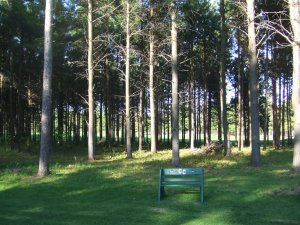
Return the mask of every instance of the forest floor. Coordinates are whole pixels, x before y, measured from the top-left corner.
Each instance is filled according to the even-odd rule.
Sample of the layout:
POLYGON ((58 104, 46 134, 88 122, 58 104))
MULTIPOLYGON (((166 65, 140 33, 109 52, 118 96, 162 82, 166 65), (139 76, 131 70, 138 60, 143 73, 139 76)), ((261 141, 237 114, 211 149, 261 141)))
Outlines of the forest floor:
POLYGON ((262 167, 254 168, 249 166, 250 152, 246 149, 241 152, 235 152, 227 159, 220 154, 206 154, 201 151, 192 152, 188 150, 181 150, 181 167, 203 167, 205 171, 205 189, 204 204, 200 203, 199 192, 185 188, 178 188, 166 189, 167 196, 158 203, 158 190, 159 168, 170 167, 171 157, 171 150, 163 150, 153 155, 148 152, 134 152, 134 159, 127 160, 124 152, 114 153, 112 159, 108 153, 97 150, 95 163, 86 161, 87 150, 71 147, 51 153, 51 175, 46 178, 36 178, 38 154, 0 150, 0 224, 7 225, 13 224, 20 225, 26 224, 45 225, 88 225, 93 224, 106 225, 133 225, 137 224, 150 225, 199 225, 203 224, 219 225, 300 224, 300 195, 299 190, 300 176, 290 171, 293 153, 291 148, 262 151, 262 167))

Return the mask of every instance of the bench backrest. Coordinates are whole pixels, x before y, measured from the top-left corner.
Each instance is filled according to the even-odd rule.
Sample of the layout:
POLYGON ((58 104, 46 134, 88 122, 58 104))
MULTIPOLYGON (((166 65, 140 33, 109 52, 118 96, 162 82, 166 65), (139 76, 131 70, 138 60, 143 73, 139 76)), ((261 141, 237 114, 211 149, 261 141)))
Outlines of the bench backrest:
POLYGON ((187 175, 202 175, 202 177, 204 173, 204 169, 202 168, 163 168, 165 169, 161 169, 161 176, 168 175, 174 176, 187 175))

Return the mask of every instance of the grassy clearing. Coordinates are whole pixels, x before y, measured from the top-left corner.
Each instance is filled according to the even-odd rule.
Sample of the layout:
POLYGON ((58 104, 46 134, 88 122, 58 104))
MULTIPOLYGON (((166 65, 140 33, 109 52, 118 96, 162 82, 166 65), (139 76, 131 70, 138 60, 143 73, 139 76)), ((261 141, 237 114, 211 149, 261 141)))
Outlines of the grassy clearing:
POLYGON ((192 153, 187 150, 181 151, 182 167, 205 167, 205 204, 200 204, 198 192, 183 188, 167 189, 167 198, 160 202, 157 201, 158 177, 159 167, 170 167, 171 151, 165 150, 153 155, 147 152, 140 153, 136 152, 133 160, 126 160, 124 153, 115 153, 111 160, 108 154, 99 152, 94 163, 85 162, 85 152, 73 150, 68 152, 51 154, 51 176, 42 179, 35 177, 37 170, 37 155, 33 154, 4 151, 0 151, 0 224, 27 224, 71 225, 94 224, 121 224, 127 225, 142 224, 149 225, 214 224, 221 225, 230 224, 300 224, 300 194, 293 189, 300 184, 300 176, 290 172, 292 157, 292 150, 288 149, 277 151, 270 150, 262 152, 263 166, 259 168, 248 167, 249 152, 237 153, 230 158, 225 158, 220 155, 209 156, 201 154, 192 153))

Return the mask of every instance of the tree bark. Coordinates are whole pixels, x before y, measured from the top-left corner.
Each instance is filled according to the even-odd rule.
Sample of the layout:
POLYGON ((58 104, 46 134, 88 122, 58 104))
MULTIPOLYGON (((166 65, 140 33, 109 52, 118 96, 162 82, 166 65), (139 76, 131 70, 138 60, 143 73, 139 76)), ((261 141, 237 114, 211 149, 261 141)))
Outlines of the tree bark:
POLYGON ((171 56, 172 78, 172 162, 173 166, 177 167, 180 165, 179 146, 179 108, 178 87, 178 79, 177 58, 177 35, 176 14, 176 1, 171 2, 171 19, 172 23, 171 28, 171 39, 172 51, 171 56))
POLYGON ((106 104, 107 108, 106 113, 106 120, 107 138, 106 136, 108 150, 111 152, 112 152, 112 132, 113 134, 112 127, 112 100, 110 88, 110 77, 109 68, 108 55, 105 60, 105 65, 106 83, 106 104))
POLYGON ((157 136, 156 129, 156 118, 155 103, 154 84, 154 39, 153 28, 154 30, 153 18, 154 14, 152 5, 151 4, 150 13, 151 23, 149 39, 149 50, 149 88, 150 100, 150 129, 151 135, 150 133, 151 139, 151 153, 155 153, 157 152, 156 137, 157 136))
POLYGON ((280 148, 279 147, 279 139, 278 135, 279 131, 278 116, 277 97, 277 78, 275 73, 274 76, 272 80, 272 89, 273 103, 272 107, 273 111, 273 147, 276 149, 280 148))
MULTIPOLYGON (((195 106, 194 89, 194 71, 193 60, 191 56, 190 78, 189 93, 189 106, 190 110, 189 129, 189 136, 190 146, 190 150, 194 150, 195 146, 194 147, 195 139, 195 106)), ((193 45, 191 42, 191 52, 193 49, 193 45)))
POLYGON ((263 149, 266 150, 267 142, 268 123, 268 72, 269 74, 268 65, 268 60, 269 62, 268 55, 268 41, 266 44, 265 67, 265 86, 265 109, 264 132, 264 136, 263 149))
POLYGON ((293 46, 292 44, 293 50, 293 97, 294 119, 294 148, 293 163, 293 167, 295 171, 300 172, 300 112, 299 114, 300 106, 300 45, 299 47, 300 39, 300 24, 299 20, 300 16, 299 14, 300 8, 300 0, 289 0, 290 18, 293 31, 293 46))
POLYGON ((259 123, 258 88, 258 78, 256 73, 257 65, 257 59, 255 33, 255 19, 254 0, 247 0, 248 24, 248 36, 249 40, 248 47, 249 57, 250 83, 250 95, 251 117, 251 166, 260 166, 261 164, 259 137, 259 123))
POLYGON ((139 151, 142 151, 143 145, 144 140, 143 139, 144 122, 143 115, 144 106, 143 102, 144 98, 143 99, 144 93, 144 89, 145 88, 141 87, 139 95, 139 151))
POLYGON ((281 145, 284 146, 285 146, 285 95, 286 85, 285 76, 283 75, 282 79, 283 79, 282 96, 281 113, 281 145))
POLYGON ((220 65, 220 101, 222 117, 223 136, 224 146, 224 155, 226 156, 230 156, 230 148, 228 148, 228 127, 227 116, 226 95, 226 66, 225 61, 226 47, 225 26, 225 13, 224 0, 220 0, 220 4, 221 24, 221 44, 220 65))
POLYGON ((42 104, 41 132, 40 154, 39 159, 39 163, 38 176, 43 177, 49 175, 49 153, 51 148, 52 140, 51 129, 52 125, 52 108, 51 106, 52 102, 51 97, 52 99, 52 0, 46 0, 45 13, 45 28, 44 33, 45 37, 44 42, 44 66, 43 81, 42 104))
POLYGON ((89 109, 88 132, 88 160, 94 160, 95 139, 94 128, 94 109, 93 90, 93 81, 94 77, 93 70, 93 30, 92 26, 93 22, 92 14, 93 10, 92 0, 88 0, 88 105, 89 109))
POLYGON ((131 132, 130 103, 130 83, 129 85, 130 79, 130 52, 130 5, 128 0, 126 2, 126 62, 125 81, 125 100, 126 116, 125 114, 126 120, 126 144, 127 158, 132 158, 131 141, 131 132))

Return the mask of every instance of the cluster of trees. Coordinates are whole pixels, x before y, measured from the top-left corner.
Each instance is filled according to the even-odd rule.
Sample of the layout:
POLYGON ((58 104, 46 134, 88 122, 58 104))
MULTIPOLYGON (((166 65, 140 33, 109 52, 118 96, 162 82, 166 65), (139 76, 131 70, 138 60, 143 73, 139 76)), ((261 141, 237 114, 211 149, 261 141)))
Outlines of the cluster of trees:
POLYGON ((88 143, 88 157, 92 161, 96 143, 104 141, 111 152, 114 144, 125 143, 128 158, 132 157, 132 143, 137 142, 140 150, 149 142, 154 154, 162 144, 171 144, 173 152, 172 161, 176 167, 180 164, 179 141, 189 144, 191 149, 202 144, 209 145, 216 134, 218 142, 224 142, 224 155, 231 155, 228 146, 229 134, 234 133, 240 150, 245 145, 251 145, 252 150, 251 165, 260 165, 260 133, 264 136, 264 149, 271 135, 275 149, 284 144, 295 142, 294 168, 300 171, 299 116, 293 111, 292 102, 296 113, 300 105, 299 98, 299 0, 284 1, 258 0, 237 1, 181 0, 105 0, 101 1, 57 0, 7 0, 0 2, 0 105, 0 142, 10 144, 11 148, 18 148, 41 140, 40 176, 48 174, 48 156, 52 144, 75 143, 88 143))

